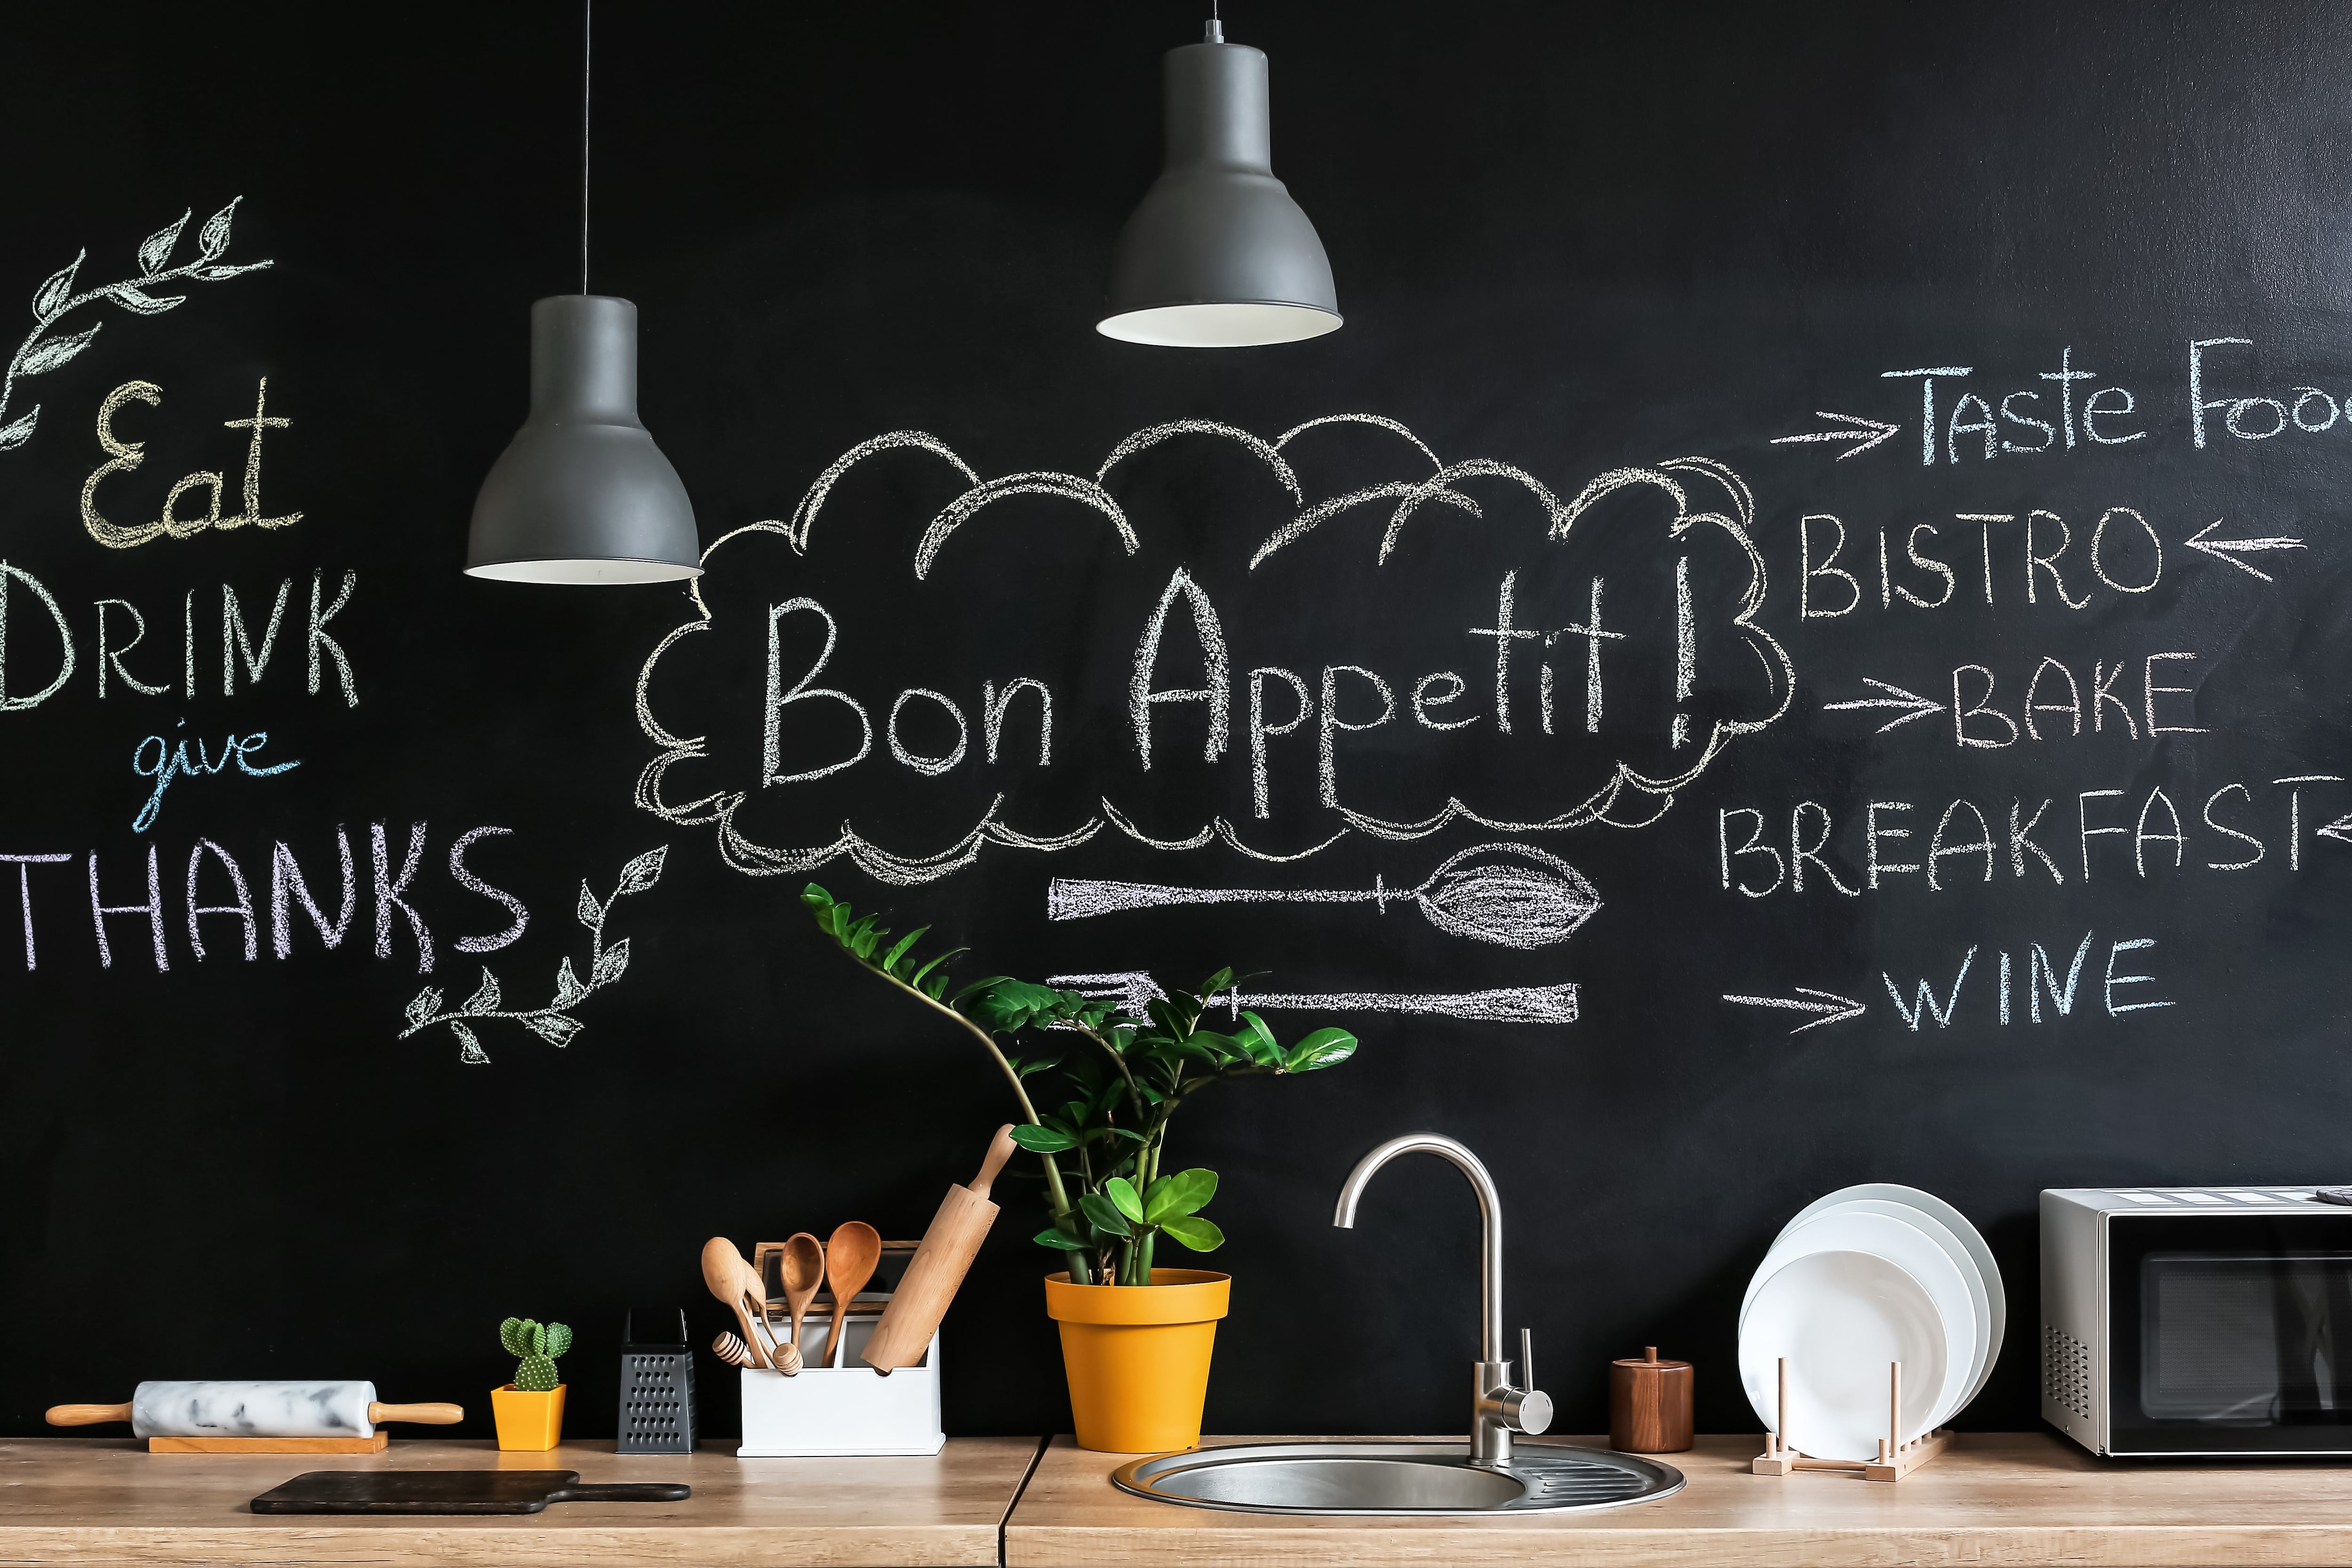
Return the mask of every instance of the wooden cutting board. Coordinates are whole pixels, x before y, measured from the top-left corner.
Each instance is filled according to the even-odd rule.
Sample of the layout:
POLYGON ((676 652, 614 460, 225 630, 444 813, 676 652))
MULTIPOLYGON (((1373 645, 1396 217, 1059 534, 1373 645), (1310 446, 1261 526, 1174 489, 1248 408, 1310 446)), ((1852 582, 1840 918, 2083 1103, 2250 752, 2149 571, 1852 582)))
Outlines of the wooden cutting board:
POLYGON ((318 1471, 304 1473, 252 1500, 249 1510, 259 1514, 320 1513, 417 1514, 526 1514, 542 1511, 550 1503, 566 1501, 681 1501, 692 1496, 690 1487, 677 1483, 582 1484, 575 1469, 436 1470, 318 1471))

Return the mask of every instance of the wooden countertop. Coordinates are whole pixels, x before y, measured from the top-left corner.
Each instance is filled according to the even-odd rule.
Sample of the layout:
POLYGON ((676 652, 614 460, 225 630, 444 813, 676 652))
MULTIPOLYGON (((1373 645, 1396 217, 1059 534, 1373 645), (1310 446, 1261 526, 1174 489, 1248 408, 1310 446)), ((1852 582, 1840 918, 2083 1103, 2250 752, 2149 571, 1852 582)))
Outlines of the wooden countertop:
POLYGON ((16 1568, 33 1564, 349 1563, 387 1568, 432 1563, 532 1568, 593 1564, 698 1564, 712 1568, 782 1564, 996 1568, 1003 1519, 1038 1451, 1035 1437, 951 1439, 936 1458, 736 1459, 732 1442, 709 1444, 694 1456, 616 1456, 612 1441, 569 1444, 547 1453, 500 1453, 490 1442, 398 1438, 381 1455, 151 1455, 134 1439, 55 1438, 0 1440, 0 1562, 16 1568), (694 1495, 681 1503, 556 1503, 539 1515, 444 1517, 256 1516, 246 1509, 250 1498, 305 1470, 378 1469, 576 1469, 584 1480, 685 1480, 694 1495))
POLYGON ((726 1443, 690 1457, 615 1456, 608 1441, 503 1456, 488 1443, 407 1438, 370 1456, 150 1455, 130 1439, 0 1439, 0 1564, 347 1564, 387 1568, 657 1564, 749 1568, 790 1564, 1137 1568, 1457 1563, 1857 1568, 1951 1564, 2352 1568, 2352 1465, 2326 1462, 2103 1461, 2049 1434, 1963 1434, 1942 1458, 1896 1485, 1874 1484, 1836 1474, 1764 1479, 1747 1473, 1757 1438, 1705 1437, 1693 1453, 1664 1457, 1689 1478, 1676 1496, 1600 1513, 1395 1520, 1244 1515, 1157 1503, 1116 1491, 1106 1478, 1127 1457, 1087 1453, 1057 1437, 1040 1461, 1035 1438, 956 1438, 935 1458, 736 1459, 726 1443), (253 1516, 247 1500, 303 1469, 362 1468, 575 1469, 587 1479, 685 1479, 695 1496, 681 1504, 556 1504, 539 1516, 446 1518, 253 1516))
MULTIPOLYGON (((1871 1483, 1838 1473, 1759 1478, 1746 1469, 1761 1446, 1758 1437, 1705 1437, 1691 1453, 1660 1456, 1689 1479, 1677 1495, 1597 1513, 1393 1520, 1239 1514, 1154 1502, 1115 1490, 1105 1478, 1129 1457, 1087 1453, 1056 1437, 1015 1507, 1006 1530, 1006 1568, 1057 1568, 1061 1565, 1313 1568, 1357 1563, 1665 1564, 1843 1568, 1946 1564, 2195 1565, 2352 1566, 2352 1468, 2339 1462, 2102 1461, 2052 1434, 1962 1434, 1941 1458, 1898 1483, 1871 1483)), ((1561 1439, 1601 1448, 1606 1439, 1561 1439)))

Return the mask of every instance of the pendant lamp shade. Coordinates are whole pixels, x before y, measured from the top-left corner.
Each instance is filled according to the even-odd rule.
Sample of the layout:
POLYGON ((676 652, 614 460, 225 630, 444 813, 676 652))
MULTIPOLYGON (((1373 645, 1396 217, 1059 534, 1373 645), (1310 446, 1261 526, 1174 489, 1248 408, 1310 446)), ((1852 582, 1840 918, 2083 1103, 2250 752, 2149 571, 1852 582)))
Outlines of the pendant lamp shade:
POLYGON ((542 298, 532 308, 530 414, 488 474, 474 504, 467 570, 469 575, 503 580, 565 584, 611 584, 676 580, 700 575, 699 545, 692 506, 678 476, 637 417, 637 308, 630 300, 583 294, 542 298))
POLYGON ((1165 169, 1129 219, 1115 249, 1100 333, 1124 340, 1158 345, 1208 347, 1276 343, 1319 336, 1341 326, 1328 260, 1310 221, 1271 172, 1268 61, 1263 51, 1225 42, 1213 22, 1207 41, 1169 51, 1163 64, 1165 169))

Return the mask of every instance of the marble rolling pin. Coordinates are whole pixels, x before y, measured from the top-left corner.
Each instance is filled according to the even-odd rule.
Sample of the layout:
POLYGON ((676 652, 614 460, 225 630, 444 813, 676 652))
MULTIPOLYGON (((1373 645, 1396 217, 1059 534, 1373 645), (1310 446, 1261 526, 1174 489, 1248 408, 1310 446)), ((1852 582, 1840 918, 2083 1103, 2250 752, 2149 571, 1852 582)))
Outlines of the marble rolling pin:
POLYGON ((991 1186, 1014 1148, 1010 1124, 999 1128, 988 1149, 977 1176, 969 1186, 951 1186, 861 1354, 863 1360, 883 1374, 919 1362, 999 1210, 988 1197, 991 1186))
POLYGON ((151 1452, 370 1452, 383 1449, 389 1438, 376 1427, 384 1421, 446 1425, 464 1419, 462 1407, 449 1404, 388 1405, 376 1401, 374 1385, 362 1381, 151 1381, 139 1384, 131 1403, 112 1406, 67 1405, 51 1407, 45 1417, 51 1426, 76 1426, 130 1421, 135 1437, 148 1438, 151 1452))

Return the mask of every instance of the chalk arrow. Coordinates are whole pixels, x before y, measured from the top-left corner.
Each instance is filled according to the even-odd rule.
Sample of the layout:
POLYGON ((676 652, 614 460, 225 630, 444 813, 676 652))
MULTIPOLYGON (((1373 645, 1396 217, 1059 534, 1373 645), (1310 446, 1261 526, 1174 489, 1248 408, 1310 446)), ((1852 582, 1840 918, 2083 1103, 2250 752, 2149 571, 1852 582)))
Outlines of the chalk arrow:
POLYGON ((2315 831, 2317 835, 2330 837, 2340 841, 2352 842, 2352 814, 2332 821, 2315 831))
POLYGON ((1903 710, 1900 715, 1883 725, 1874 733, 1883 734, 1903 724, 1945 710, 1944 706, 1894 685, 1864 676, 1864 684, 1887 695, 1879 697, 1858 699, 1824 705, 1824 712, 1865 709, 1887 709, 1903 710))
POLYGON ((1841 422, 1855 428, 1800 434, 1772 439, 1773 444, 1850 442, 1858 444, 1839 454, 1837 460, 1842 461, 1866 452, 1895 434, 1902 428, 1899 424, 1825 411, 1815 411, 1818 418, 1841 422))
POLYGON ((1775 998, 1725 994, 1722 999, 1734 1004, 1782 1009, 1822 1015, 1790 1030, 1790 1034, 1862 1016, 1867 1009, 1866 1006, 1833 993, 1797 986, 1798 998, 1775 998))
POLYGON ((2285 537, 2270 537, 2238 539, 2208 539, 2207 536, 2221 526, 2222 519, 2218 518, 2185 541, 2188 546, 2200 550, 2265 581, 2274 580, 2270 575, 2238 559, 2238 553, 2301 549, 2305 548, 2302 539, 2285 537))

